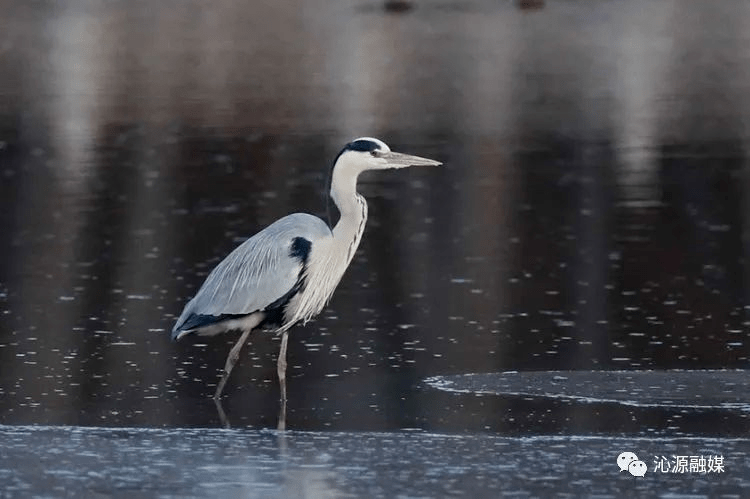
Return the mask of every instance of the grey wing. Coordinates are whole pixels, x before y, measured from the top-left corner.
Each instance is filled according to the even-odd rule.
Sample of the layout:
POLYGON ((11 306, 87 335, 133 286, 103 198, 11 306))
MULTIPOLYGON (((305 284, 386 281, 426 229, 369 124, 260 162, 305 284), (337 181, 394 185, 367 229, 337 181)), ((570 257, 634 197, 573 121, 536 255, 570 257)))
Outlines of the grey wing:
POLYGON ((224 316, 233 316, 249 314, 264 309, 292 291, 301 275, 307 255, 300 252, 322 238, 331 237, 331 231, 322 220, 312 215, 299 213, 287 216, 275 222, 241 244, 213 269, 196 295, 186 306, 174 327, 173 332, 190 329, 197 326, 196 318, 203 317, 220 319, 224 316), (301 245, 294 243, 298 237, 307 242, 301 245))

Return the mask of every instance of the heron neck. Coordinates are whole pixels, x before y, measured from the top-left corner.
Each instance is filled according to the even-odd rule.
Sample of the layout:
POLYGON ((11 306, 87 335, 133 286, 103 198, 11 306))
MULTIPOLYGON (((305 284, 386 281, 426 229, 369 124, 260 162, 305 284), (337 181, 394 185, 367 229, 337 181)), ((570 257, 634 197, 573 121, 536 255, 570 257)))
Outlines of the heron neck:
POLYGON ((345 164, 343 168, 338 164, 333 170, 330 194, 341 215, 332 232, 332 237, 319 240, 313 244, 306 273, 306 281, 315 284, 306 288, 307 292, 294 295, 285 314, 286 323, 290 325, 300 321, 307 321, 321 311, 330 298, 352 259, 361 239, 367 217, 367 206, 364 198, 356 193, 357 165, 345 164))
POLYGON ((357 179, 360 172, 349 164, 337 164, 334 168, 332 178, 330 195, 338 209, 342 217, 353 214, 360 211, 357 199, 358 194, 356 190, 357 186, 357 179))
POLYGON ((358 171, 352 168, 336 168, 333 173, 332 185, 330 194, 340 213, 340 218, 332 232, 337 244, 347 247, 347 264, 351 259, 356 250, 362 235, 367 217, 367 205, 363 197, 356 192, 358 171))

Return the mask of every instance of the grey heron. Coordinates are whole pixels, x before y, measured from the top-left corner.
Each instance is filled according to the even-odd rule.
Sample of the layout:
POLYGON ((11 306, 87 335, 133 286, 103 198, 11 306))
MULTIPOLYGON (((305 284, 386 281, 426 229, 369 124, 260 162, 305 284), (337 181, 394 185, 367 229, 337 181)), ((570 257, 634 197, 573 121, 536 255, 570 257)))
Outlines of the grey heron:
POLYGON ((238 329, 242 334, 229 353, 213 399, 218 400, 243 346, 252 330, 264 327, 282 335, 277 367, 282 401, 286 400, 286 357, 289 328, 298 323, 305 323, 318 314, 328 302, 352 259, 361 239, 367 217, 367 203, 357 191, 357 178, 363 171, 399 168, 422 165, 441 165, 439 161, 393 152, 383 141, 364 136, 348 143, 335 159, 331 174, 330 196, 340 212, 340 218, 333 228, 318 217, 304 213, 291 214, 278 220, 242 243, 212 270, 195 296, 188 302, 172 330, 172 339, 177 340, 189 334, 210 336, 238 329))

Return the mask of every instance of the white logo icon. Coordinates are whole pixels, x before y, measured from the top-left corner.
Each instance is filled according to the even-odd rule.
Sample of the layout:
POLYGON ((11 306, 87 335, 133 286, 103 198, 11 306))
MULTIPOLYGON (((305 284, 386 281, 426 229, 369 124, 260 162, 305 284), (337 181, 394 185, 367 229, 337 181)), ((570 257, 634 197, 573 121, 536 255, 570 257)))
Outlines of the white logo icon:
POLYGON ((632 462, 628 465, 628 470, 633 476, 638 477, 644 477, 647 470, 647 466, 644 461, 637 460, 632 462))
POLYGON ((647 470, 647 466, 644 462, 639 460, 635 453, 629 452, 622 452, 617 458, 617 464, 621 471, 627 471, 632 475, 636 477, 644 477, 647 470))
POLYGON ((634 453, 630 452, 622 452, 617 458, 617 463, 619 467, 621 472, 623 471, 627 471, 629 466, 631 462, 638 461, 638 457, 634 453))

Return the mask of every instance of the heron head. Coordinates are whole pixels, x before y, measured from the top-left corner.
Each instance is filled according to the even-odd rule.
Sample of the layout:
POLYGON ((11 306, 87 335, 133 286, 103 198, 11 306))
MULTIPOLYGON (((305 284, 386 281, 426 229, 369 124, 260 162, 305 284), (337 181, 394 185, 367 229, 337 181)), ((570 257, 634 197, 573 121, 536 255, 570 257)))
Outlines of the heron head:
MULTIPOLYGON (((422 165, 442 165, 440 162, 416 156, 393 152, 384 142, 378 139, 369 137, 362 137, 352 141, 345 146, 334 161, 333 167, 330 171, 328 179, 328 191, 337 207, 343 206, 341 196, 348 196, 355 193, 349 191, 356 191, 357 179, 360 173, 369 170, 380 170, 422 165)), ((327 204, 329 225, 333 226, 329 208, 327 204)))
POLYGON ((402 168, 410 166, 427 166, 431 165, 435 166, 443 164, 442 163, 422 157, 404 154, 391 151, 387 144, 378 139, 369 137, 363 137, 354 140, 346 145, 338 156, 336 163, 344 163, 349 164, 360 171, 398 168, 402 168))

